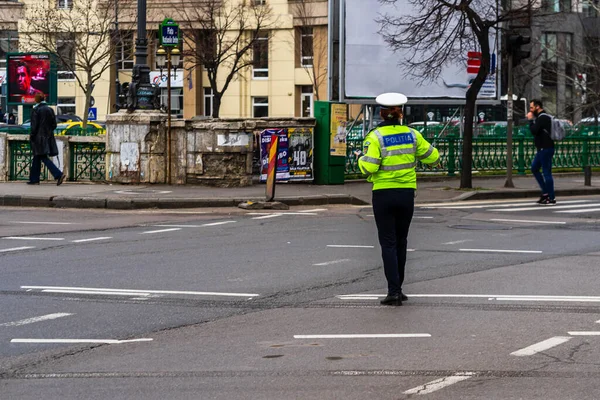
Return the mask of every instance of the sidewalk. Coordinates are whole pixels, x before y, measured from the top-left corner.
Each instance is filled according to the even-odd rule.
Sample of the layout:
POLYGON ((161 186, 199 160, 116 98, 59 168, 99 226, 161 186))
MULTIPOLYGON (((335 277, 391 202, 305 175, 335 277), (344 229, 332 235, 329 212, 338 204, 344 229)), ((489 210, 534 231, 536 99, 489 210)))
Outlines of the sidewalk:
MULTIPOLYGON (((77 183, 66 183, 58 188, 53 182, 43 183, 38 186, 30 186, 22 182, 0 183, 0 206, 127 209, 160 208, 232 207, 246 201, 265 201, 265 186, 261 184, 240 188, 216 188, 200 186, 132 185, 77 183)), ((473 190, 458 190, 460 183, 459 178, 424 177, 419 180, 416 203, 440 202, 470 200, 520 198, 535 198, 539 196, 539 188, 531 175, 523 177, 519 176, 513 178, 515 189, 504 189, 505 177, 473 177, 473 190)), ((288 183, 278 184, 276 188, 276 200, 291 206, 310 205, 345 204, 370 205, 371 193, 371 184, 364 181, 357 181, 339 185, 322 186, 304 183, 288 183)), ((557 198, 568 196, 600 194, 600 186, 585 187, 583 174, 555 175, 555 185, 557 198)))

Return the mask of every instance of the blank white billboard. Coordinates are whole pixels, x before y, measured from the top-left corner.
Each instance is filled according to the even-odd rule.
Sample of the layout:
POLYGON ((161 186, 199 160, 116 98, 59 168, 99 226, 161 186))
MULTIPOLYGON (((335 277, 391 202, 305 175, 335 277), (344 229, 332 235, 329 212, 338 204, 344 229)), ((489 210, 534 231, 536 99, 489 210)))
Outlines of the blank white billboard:
MULTIPOLYGON (((342 0, 342 22, 344 29, 342 37, 342 46, 344 53, 342 65, 342 86, 345 99, 350 100, 355 99, 374 98, 381 93, 395 91, 407 95, 413 104, 419 99, 426 100, 444 99, 449 100, 455 99, 464 101, 467 88, 476 75, 467 73, 467 55, 446 65, 436 81, 423 83, 418 79, 407 75, 406 70, 402 68, 402 63, 408 59, 408 53, 404 50, 393 52, 378 31, 380 26, 377 20, 387 13, 400 16, 410 14, 412 9, 408 0, 397 0, 396 6, 384 5, 377 0, 342 0), (396 71, 396 79, 390 79, 390 70, 396 71)), ((479 99, 496 100, 498 96, 499 76, 496 68, 480 92, 479 99)), ((497 59, 497 41, 495 31, 490 40, 493 57, 497 59)))

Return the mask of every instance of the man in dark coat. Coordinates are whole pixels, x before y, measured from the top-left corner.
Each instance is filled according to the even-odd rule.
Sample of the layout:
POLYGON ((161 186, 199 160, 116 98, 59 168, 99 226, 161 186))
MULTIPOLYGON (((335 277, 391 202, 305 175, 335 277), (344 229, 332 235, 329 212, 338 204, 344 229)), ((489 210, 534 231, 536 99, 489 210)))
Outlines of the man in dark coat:
POLYGON ((552 174, 552 159, 555 151, 554 142, 550 136, 552 121, 552 117, 544 112, 542 101, 534 98, 530 103, 530 111, 527 116, 529 120, 530 130, 534 137, 534 141, 537 151, 531 166, 531 170, 539 185, 542 193, 540 198, 537 203, 543 205, 556 205, 554 186, 552 174), (542 168, 542 173, 539 172, 542 168))
POLYGON ((49 157, 58 156, 58 150, 56 141, 54 137, 54 131, 57 126, 55 112, 46 104, 43 94, 35 94, 35 100, 36 104, 33 109, 31 115, 31 129, 30 140, 33 157, 29 180, 28 184, 34 185, 40 183, 41 163, 45 164, 50 172, 57 181, 57 185, 61 185, 66 177, 55 165, 49 157))

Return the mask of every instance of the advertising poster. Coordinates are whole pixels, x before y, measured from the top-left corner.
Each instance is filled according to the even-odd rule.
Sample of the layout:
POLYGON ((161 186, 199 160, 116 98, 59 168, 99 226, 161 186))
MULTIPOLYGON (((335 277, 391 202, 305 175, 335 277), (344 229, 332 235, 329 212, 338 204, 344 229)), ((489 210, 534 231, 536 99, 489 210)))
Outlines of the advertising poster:
POLYGON ((294 181, 307 180, 313 180, 313 130, 309 128, 292 128, 288 129, 289 147, 289 166, 290 180, 294 181))
POLYGON ((48 100, 50 93, 50 86, 51 64, 49 54, 10 54, 7 59, 8 83, 8 103, 17 104, 35 104, 34 96, 38 93, 42 93, 48 100))
POLYGON ((348 109, 346 104, 331 104, 330 149, 330 155, 346 157, 346 130, 348 109))
POLYGON ((261 132, 260 136, 261 148, 261 167, 260 182, 266 182, 267 178, 268 164, 269 160, 268 159, 269 152, 271 148, 271 139, 272 135, 277 135, 279 138, 279 149, 277 157, 276 176, 277 181, 286 181, 290 179, 290 174, 288 160, 288 133, 283 129, 268 129, 261 132))

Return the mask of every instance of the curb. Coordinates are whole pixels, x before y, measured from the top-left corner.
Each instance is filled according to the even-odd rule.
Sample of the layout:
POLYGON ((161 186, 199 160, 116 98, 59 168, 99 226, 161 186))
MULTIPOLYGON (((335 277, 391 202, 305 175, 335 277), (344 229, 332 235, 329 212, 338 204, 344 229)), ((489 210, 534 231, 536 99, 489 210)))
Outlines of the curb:
MULTIPOLYGON (((144 198, 139 199, 121 198, 68 197, 64 196, 41 197, 10 195, 0 196, 0 206, 23 207, 74 208, 87 209, 106 209, 125 210, 148 209, 207 208, 236 207, 241 203, 249 201, 260 202, 265 198, 185 198, 154 199, 144 198)), ((298 197, 284 197, 275 199, 289 206, 302 206, 344 204, 359 205, 369 205, 369 203, 353 196, 340 194, 341 195, 322 195, 298 197)))

